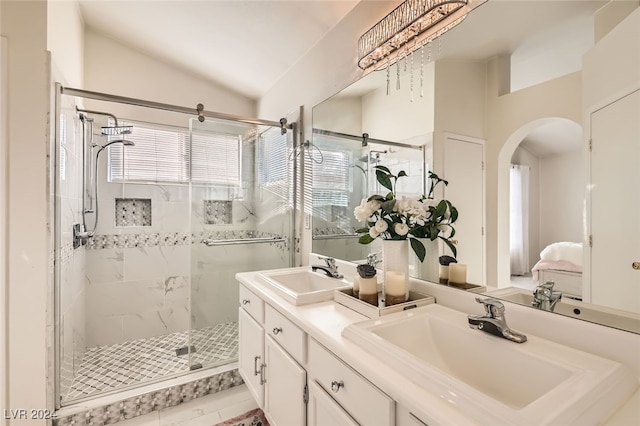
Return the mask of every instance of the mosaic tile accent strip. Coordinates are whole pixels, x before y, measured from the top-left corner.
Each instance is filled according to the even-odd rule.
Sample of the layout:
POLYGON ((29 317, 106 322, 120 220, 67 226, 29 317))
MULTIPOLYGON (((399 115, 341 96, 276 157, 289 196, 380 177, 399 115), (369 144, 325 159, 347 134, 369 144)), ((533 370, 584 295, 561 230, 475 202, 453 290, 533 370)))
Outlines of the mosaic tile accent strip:
POLYGON ((116 226, 121 227, 126 227, 151 226, 152 219, 151 216, 151 199, 127 198, 115 198, 115 216, 116 226))
POLYGON ((218 200, 204 200, 204 216, 205 224, 222 225, 232 224, 232 201, 218 200))
POLYGON ((120 421, 140 416, 184 403, 191 400, 238 386, 244 383, 237 369, 234 369, 184 384, 179 386, 175 386, 125 399, 105 406, 61 418, 54 418, 53 426, 77 426, 81 425, 102 426, 116 423, 120 421))
POLYGON ((177 332, 158 337, 137 340, 109 346, 101 346, 88 349, 84 355, 76 376, 62 401, 68 401, 135 384, 142 383, 174 374, 189 371, 190 365, 200 364, 205 367, 220 366, 238 359, 238 326, 236 321, 192 331, 177 332), (191 354, 191 363, 188 355, 177 356, 175 350, 189 345, 196 346, 196 353, 191 354))
MULTIPOLYGON (((87 249, 99 249, 122 248, 167 246, 171 246, 193 244, 200 244, 203 239, 231 239, 252 238, 275 237, 275 234, 266 232, 260 232, 249 230, 236 230, 232 231, 207 231, 196 234, 182 233, 160 233, 138 234, 95 235, 88 240, 87 249)), ((270 243, 285 251, 288 249, 288 241, 270 243)))

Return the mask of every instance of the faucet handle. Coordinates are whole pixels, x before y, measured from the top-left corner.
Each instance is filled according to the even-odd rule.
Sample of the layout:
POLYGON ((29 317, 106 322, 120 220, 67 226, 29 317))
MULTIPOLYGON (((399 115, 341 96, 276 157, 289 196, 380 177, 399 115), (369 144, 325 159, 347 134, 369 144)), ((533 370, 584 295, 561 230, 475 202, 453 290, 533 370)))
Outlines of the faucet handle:
POLYGON ((332 257, 318 256, 319 259, 324 261, 326 265, 330 268, 335 268, 336 266, 336 262, 335 258, 332 257))
POLYGON ((479 297, 474 298, 477 302, 482 304, 485 310, 487 315, 492 318, 497 318, 503 316, 505 309, 503 303, 496 299, 492 298, 483 299, 479 297))
POLYGON ((381 252, 376 252, 374 253, 369 253, 367 256, 367 264, 368 264, 375 267, 376 264, 382 262, 382 259, 380 259, 377 257, 383 253, 381 252))

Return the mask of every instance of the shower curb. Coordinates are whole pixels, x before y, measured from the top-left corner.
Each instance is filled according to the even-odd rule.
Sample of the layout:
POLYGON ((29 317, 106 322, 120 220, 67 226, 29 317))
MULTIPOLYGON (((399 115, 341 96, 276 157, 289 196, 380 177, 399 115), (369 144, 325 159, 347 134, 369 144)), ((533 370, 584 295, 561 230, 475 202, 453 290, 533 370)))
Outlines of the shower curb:
POLYGON ((244 384, 237 368, 232 370, 223 372, 182 384, 161 389, 135 396, 77 413, 53 419, 53 426, 72 426, 81 425, 100 426, 112 424, 178 405, 208 395, 232 388, 244 384))

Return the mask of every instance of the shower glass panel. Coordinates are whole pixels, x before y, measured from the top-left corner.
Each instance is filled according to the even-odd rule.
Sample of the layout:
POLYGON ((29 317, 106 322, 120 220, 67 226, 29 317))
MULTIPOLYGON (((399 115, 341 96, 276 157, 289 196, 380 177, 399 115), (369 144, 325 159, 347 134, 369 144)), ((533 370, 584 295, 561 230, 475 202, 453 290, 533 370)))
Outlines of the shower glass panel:
POLYGON ((190 126, 191 187, 191 232, 193 241, 191 249, 191 340, 189 348, 191 369, 205 368, 237 360, 238 348, 237 326, 239 289, 235 274, 241 272, 288 267, 292 265, 290 248, 293 214, 293 182, 292 163, 287 157, 292 148, 292 132, 282 135, 279 128, 262 128, 258 126, 222 120, 207 119, 203 122, 193 119, 190 126))
POLYGON ((356 260, 365 259, 371 247, 359 244, 355 230, 361 227, 353 214, 354 209, 369 192, 369 176, 376 173, 370 170, 369 147, 363 147, 357 142, 337 136, 314 133, 313 148, 306 152, 306 164, 312 167, 312 214, 313 218, 312 247, 313 252, 347 260, 356 260))
POLYGON ((191 371, 215 367, 212 374, 234 369, 237 358, 237 317, 238 295, 237 272, 288 267, 292 264, 291 241, 293 225, 293 165, 287 154, 292 151, 293 131, 282 135, 279 128, 263 127, 226 120, 208 120, 202 123, 176 112, 88 99, 61 94, 57 99, 55 177, 55 218, 56 404, 62 406, 183 375, 191 371))
POLYGON ((385 195, 390 191, 377 182, 375 166, 385 166, 395 175, 404 170, 407 176, 399 179, 395 188, 397 197, 417 197, 424 193, 424 167, 425 163, 423 147, 388 143, 370 142, 365 146, 353 140, 358 138, 354 136, 314 132, 313 138, 314 142, 313 148, 306 153, 305 167, 312 167, 312 176, 310 184, 312 188, 313 235, 312 252, 351 261, 360 261, 366 258, 368 254, 382 250, 379 239, 368 245, 359 244, 355 230, 361 228, 362 224, 355 219, 353 212, 362 200, 374 194, 385 195))

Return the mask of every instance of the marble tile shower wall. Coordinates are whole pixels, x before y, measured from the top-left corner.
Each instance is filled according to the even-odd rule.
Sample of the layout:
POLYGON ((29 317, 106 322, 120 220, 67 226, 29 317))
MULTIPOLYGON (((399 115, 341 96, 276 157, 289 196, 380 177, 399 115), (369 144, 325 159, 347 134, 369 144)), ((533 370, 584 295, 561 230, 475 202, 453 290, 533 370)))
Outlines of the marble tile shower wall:
MULTIPOLYGON (((237 286, 234 275, 239 271, 249 270, 255 267, 254 256, 264 260, 274 256, 270 244, 260 245, 262 250, 271 254, 252 255, 258 247, 239 246, 205 247, 201 242, 203 238, 225 239, 264 236, 269 233, 255 231, 264 228, 254 210, 252 149, 245 149, 243 189, 200 186, 193 186, 191 192, 188 185, 120 184, 107 182, 104 162, 100 169, 100 221, 96 233, 87 246, 86 261, 87 346, 106 345, 212 325, 222 321, 237 321, 237 286), (151 216, 149 226, 116 226, 116 199, 151 199, 151 216), (212 220, 211 206, 220 216, 220 220, 212 220)), ((286 244, 278 244, 276 258, 283 257, 281 253, 287 250, 286 244)))
POLYGON ((83 247, 73 249, 73 224, 82 223, 82 170, 83 165, 82 150, 82 126, 74 109, 75 105, 69 98, 62 102, 61 114, 58 118, 60 127, 60 136, 57 147, 59 168, 52 168, 57 174, 58 183, 55 195, 55 202, 58 207, 58 218, 60 230, 57 248, 57 263, 60 297, 60 316, 56 319, 61 341, 60 351, 61 383, 63 391, 70 386, 74 375, 79 368, 86 344, 85 315, 85 251, 83 247))

